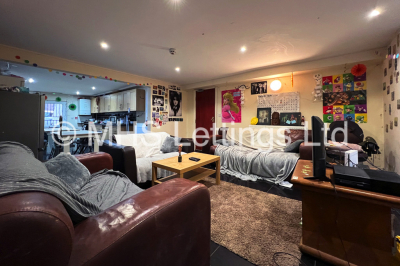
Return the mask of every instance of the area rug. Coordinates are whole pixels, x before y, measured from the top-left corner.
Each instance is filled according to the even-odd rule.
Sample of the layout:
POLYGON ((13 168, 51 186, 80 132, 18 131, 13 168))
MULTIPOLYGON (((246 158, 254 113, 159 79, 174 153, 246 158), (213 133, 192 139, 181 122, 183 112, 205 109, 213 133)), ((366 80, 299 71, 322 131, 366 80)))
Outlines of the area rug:
MULTIPOLYGON (((240 256, 257 265, 275 265, 273 257, 276 252, 283 252, 291 254, 300 259, 301 254, 298 248, 302 234, 300 225, 302 214, 301 202, 226 182, 221 181, 221 185, 215 185, 215 178, 207 178, 202 182, 209 188, 211 199, 211 239, 218 244, 225 247, 240 256)), ((284 264, 279 263, 279 265, 299 265, 297 260, 286 257, 284 264)))

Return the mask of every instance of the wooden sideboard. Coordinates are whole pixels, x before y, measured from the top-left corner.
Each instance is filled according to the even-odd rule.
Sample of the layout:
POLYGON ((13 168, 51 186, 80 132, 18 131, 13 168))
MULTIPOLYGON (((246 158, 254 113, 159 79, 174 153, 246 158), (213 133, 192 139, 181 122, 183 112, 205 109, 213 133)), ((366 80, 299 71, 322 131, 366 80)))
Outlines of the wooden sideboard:
MULTIPOLYGON (((388 195, 342 186, 336 186, 336 193, 331 183, 307 179, 303 177, 312 176, 312 162, 307 160, 299 160, 291 180, 294 186, 302 190, 302 209, 303 215, 302 238, 300 245, 300 250, 315 257, 332 264, 346 266, 350 265, 371 266, 386 265, 384 266, 400 265, 400 261, 393 256, 394 244, 392 233, 391 208, 400 208, 400 197, 388 195)), ((327 169, 326 174, 329 178, 333 178, 333 169, 327 169)))

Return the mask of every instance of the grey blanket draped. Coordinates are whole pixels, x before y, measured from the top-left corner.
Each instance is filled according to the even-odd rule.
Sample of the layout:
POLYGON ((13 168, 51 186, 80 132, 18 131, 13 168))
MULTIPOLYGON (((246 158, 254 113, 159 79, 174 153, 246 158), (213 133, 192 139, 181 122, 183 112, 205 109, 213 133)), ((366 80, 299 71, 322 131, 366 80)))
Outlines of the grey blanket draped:
POLYGON ((234 146, 228 146, 218 145, 216 149, 215 154, 221 157, 221 168, 220 172, 224 174, 229 174, 244 180, 250 180, 254 181, 261 179, 278 184, 285 180, 292 172, 299 158, 299 155, 294 153, 287 153, 280 151, 267 151, 251 149, 246 147, 234 146))

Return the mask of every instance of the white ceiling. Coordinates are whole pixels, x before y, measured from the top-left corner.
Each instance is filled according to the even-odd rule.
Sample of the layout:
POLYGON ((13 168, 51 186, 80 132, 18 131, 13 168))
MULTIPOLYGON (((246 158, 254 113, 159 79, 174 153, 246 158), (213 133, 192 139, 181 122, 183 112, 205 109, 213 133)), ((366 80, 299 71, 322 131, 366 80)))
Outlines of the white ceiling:
POLYGON ((97 95, 132 87, 132 85, 127 85, 127 83, 118 82, 102 79, 98 79, 85 77, 80 80, 74 76, 78 74, 66 72, 65 77, 62 72, 56 73, 56 69, 51 72, 46 69, 20 64, 12 63, 8 64, 4 61, 0 61, 0 69, 10 69, 11 74, 22 77, 26 80, 31 78, 35 81, 32 83, 25 81, 25 86, 29 88, 31 91, 35 91, 51 93, 76 94, 77 90, 82 95, 90 96, 97 95), (91 89, 95 86, 95 90, 91 89), (69 76, 73 74, 73 77, 69 76))
POLYGON ((218 78, 253 69, 291 62, 324 58, 372 49, 386 46, 400 26, 400 5, 398 0, 337 0, 333 1, 309 0, 257 0, 146 0, 124 1, 94 0, 77 1, 43 0, 39 1, 0 1, 0 43, 100 66, 172 82, 183 85, 218 78), (376 7, 382 11, 381 15, 372 19, 367 16, 376 7), (102 41, 106 41, 111 48, 107 51, 102 50, 98 44, 102 41), (167 50, 171 47, 177 48, 177 54, 172 57, 167 50), (247 52, 243 54, 239 51, 242 45, 247 45, 247 52), (178 65, 181 69, 180 74, 174 70, 178 65))

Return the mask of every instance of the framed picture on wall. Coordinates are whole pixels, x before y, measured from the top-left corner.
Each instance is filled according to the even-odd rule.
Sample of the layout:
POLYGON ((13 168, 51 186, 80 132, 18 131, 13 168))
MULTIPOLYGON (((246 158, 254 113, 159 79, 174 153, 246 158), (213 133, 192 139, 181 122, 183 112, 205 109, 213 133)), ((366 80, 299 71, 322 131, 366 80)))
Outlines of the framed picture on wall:
POLYGON ((153 107, 155 106, 159 107, 164 106, 164 97, 162 96, 157 95, 153 95, 152 97, 153 103, 153 107))
POLYGON ((175 91, 173 90, 169 90, 169 106, 170 104, 169 112, 169 116, 178 116, 178 117, 182 116, 182 92, 175 91))
POLYGON ((257 94, 262 94, 267 93, 267 81, 263 81, 261 82, 251 83, 251 93, 252 95, 257 94))
POLYGON ((257 115, 258 121, 257 125, 271 125, 271 108, 257 108, 257 115))
POLYGON ((300 126, 301 124, 301 112, 288 112, 286 113, 280 113, 280 125, 293 126, 300 126))

